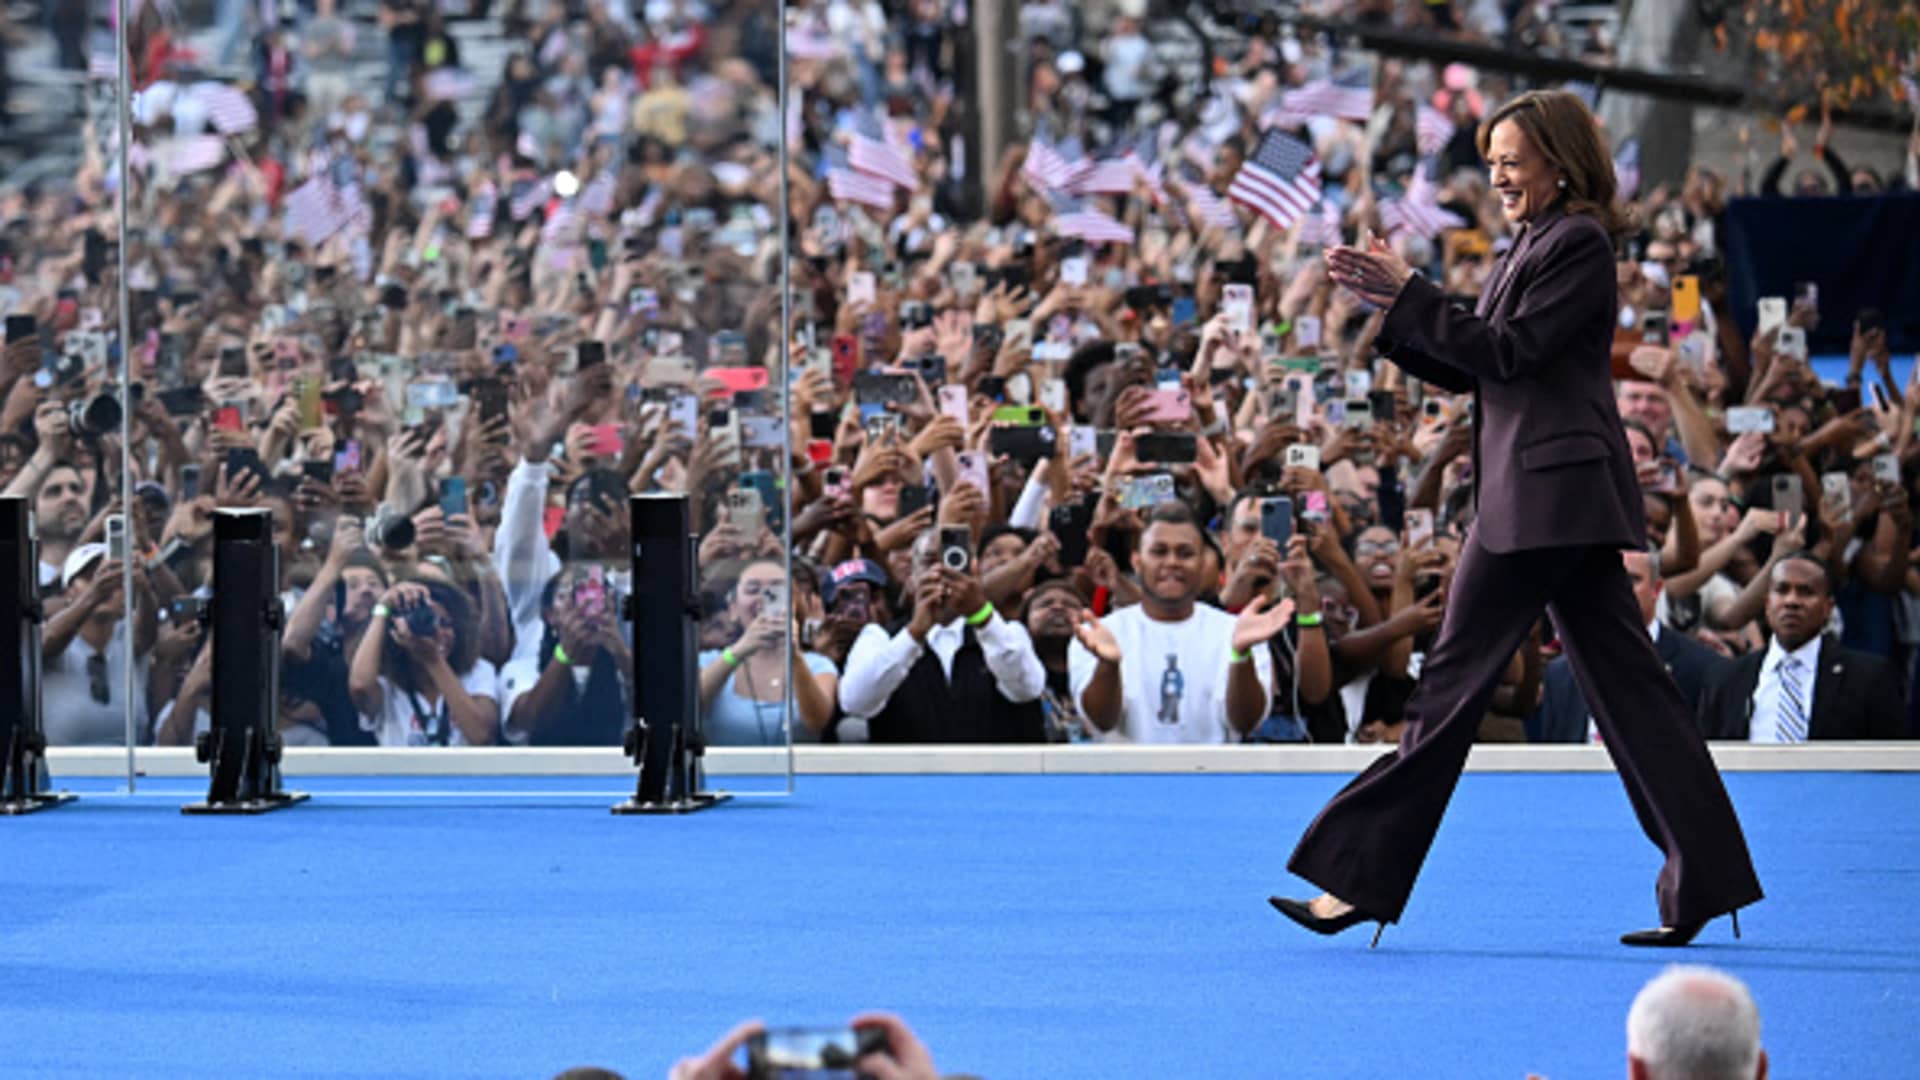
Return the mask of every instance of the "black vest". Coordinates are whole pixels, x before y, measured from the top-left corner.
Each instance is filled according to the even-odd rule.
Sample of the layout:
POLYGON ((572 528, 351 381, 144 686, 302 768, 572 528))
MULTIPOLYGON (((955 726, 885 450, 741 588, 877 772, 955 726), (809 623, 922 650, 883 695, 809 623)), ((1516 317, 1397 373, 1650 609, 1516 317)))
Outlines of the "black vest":
MULTIPOLYGON (((972 627, 964 628, 964 642, 953 658, 951 680, 943 672, 939 656, 926 648, 901 685, 895 689, 882 710, 869 721, 869 741, 875 743, 1030 743, 1046 741, 1044 708, 1039 700, 1017 704, 1007 700, 999 691, 972 627)), ((903 621, 890 629, 895 635, 907 624, 903 621)))

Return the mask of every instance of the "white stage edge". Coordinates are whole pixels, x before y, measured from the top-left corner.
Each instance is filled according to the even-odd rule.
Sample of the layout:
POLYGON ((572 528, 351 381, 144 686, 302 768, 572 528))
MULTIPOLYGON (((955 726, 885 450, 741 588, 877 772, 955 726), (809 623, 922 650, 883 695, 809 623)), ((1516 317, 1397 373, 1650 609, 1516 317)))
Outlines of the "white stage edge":
MULTIPOLYGON (((993 746, 796 746, 791 753, 797 775, 940 775, 1357 773, 1388 747, 1374 746, 1159 746, 1085 744, 993 746)), ((615 748, 448 748, 399 750, 368 748, 287 748, 282 768, 287 776, 637 776, 636 767, 615 748)), ((1920 772, 1920 742, 1835 742, 1780 746, 1710 743, 1714 758, 1723 771, 1920 772)), ((1466 768, 1476 772, 1603 772, 1613 767, 1600 746, 1481 744, 1473 749, 1466 768)), ((50 748, 48 756, 56 781, 62 777, 125 777, 128 763, 125 748, 50 748)), ((776 776, 785 774, 788 751, 783 748, 715 748, 707 754, 707 770, 713 776, 776 776)), ((207 777, 190 748, 146 748, 136 752, 138 774, 155 777, 207 777)))

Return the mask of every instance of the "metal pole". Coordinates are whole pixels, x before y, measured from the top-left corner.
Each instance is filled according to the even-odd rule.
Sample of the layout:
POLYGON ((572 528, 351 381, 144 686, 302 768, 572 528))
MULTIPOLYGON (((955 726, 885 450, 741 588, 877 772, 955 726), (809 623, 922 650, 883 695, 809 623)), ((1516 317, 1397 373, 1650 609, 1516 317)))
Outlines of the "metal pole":
MULTIPOLYGON (((780 120, 779 150, 777 154, 779 207, 774 220, 780 236, 780 330, 778 352, 782 406, 789 443, 793 432, 791 380, 793 334, 791 300, 791 211, 788 170, 791 150, 788 141, 791 90, 788 67, 786 8, 780 3, 777 30, 777 102, 780 120)), ((780 497, 785 503, 782 519, 782 559, 784 566, 789 635, 795 633, 792 546, 793 447, 789 445, 783 457, 780 497)), ((783 717, 787 756, 787 794, 794 792, 794 715, 798 708, 793 645, 790 641, 785 656, 783 717)))
POLYGON ((132 357, 130 298, 127 284, 130 187, 130 149, 132 133, 130 53, 128 43, 129 0, 116 0, 116 28, 117 75, 114 106, 118 130, 118 227, 119 231, 117 283, 120 359, 116 386, 121 407, 119 508, 123 519, 126 554, 123 564, 123 622, 120 630, 126 635, 121 681, 125 719, 127 783, 129 794, 136 790, 136 733, 133 686, 134 550, 130 499, 131 455, 130 368, 132 357))

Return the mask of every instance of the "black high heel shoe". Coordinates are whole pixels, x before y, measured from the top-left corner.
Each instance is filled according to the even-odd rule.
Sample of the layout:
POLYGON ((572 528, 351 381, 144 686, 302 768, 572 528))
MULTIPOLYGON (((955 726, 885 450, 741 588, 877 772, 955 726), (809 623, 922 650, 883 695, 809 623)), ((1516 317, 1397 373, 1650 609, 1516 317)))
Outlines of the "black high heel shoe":
MULTIPOLYGON (((1673 926, 1626 933, 1619 939, 1624 945, 1647 947, 1683 947, 1690 944, 1710 919, 1673 926)), ((1735 939, 1741 938, 1736 910, 1728 913, 1731 919, 1735 939)))
POLYGON ((1379 923, 1369 948, 1377 947, 1385 926, 1385 921, 1376 919, 1355 907, 1340 915, 1328 918, 1315 914, 1308 903, 1284 897, 1271 896, 1268 901, 1276 910, 1301 926, 1322 936, 1332 936, 1360 923, 1374 921, 1379 923))

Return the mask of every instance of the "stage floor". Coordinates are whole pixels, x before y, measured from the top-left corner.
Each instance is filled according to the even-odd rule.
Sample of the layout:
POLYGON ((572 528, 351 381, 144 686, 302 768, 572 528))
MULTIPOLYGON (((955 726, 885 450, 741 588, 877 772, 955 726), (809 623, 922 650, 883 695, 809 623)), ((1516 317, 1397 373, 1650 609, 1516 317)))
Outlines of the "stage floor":
POLYGON ((832 1025, 872 1006, 900 1012, 928 1043, 942 1072, 1007 1077, 1618 1077, 1624 1073, 1624 1015, 1637 988, 1670 961, 1715 963, 1754 986, 1776 1076, 1913 1076, 1920 1053, 1920 779, 1911 775, 1748 773, 1728 775, 1769 899, 1742 914, 1743 942, 1720 919, 1692 949, 1649 954, 1617 945, 1619 932, 1656 922, 1651 886, 1658 863, 1611 775, 1466 775, 1406 917, 1370 952, 1364 928, 1324 941, 1287 924, 1264 901, 1269 892, 1308 893, 1283 870, 1290 845, 1342 776, 803 776, 792 799, 744 799, 689 818, 613 817, 606 807, 631 790, 615 778, 294 778, 315 801, 262 818, 188 818, 177 811, 205 785, 156 779, 130 797, 105 780, 68 781, 85 798, 61 810, 0 822, 7 917, 0 925, 0 1075, 542 1077, 589 1062, 650 1079, 749 1015, 780 1025, 832 1025))

